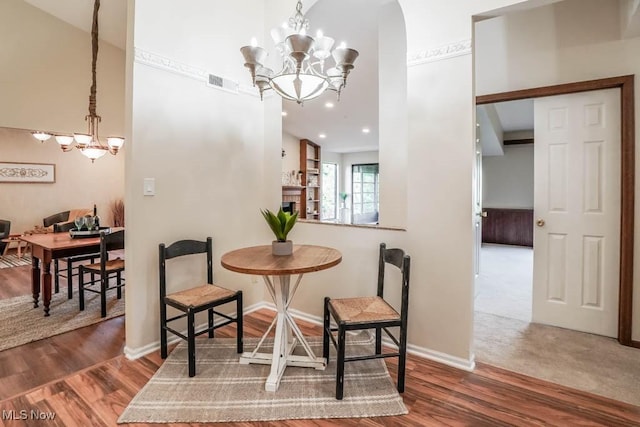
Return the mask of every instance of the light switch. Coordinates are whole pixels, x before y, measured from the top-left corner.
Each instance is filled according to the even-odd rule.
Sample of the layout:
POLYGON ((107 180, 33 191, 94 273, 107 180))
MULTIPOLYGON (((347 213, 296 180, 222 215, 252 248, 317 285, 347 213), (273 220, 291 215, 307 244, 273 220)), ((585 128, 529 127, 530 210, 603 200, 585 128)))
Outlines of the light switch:
POLYGON ((143 192, 144 196, 154 196, 155 194, 155 178, 144 178, 144 185, 143 192))

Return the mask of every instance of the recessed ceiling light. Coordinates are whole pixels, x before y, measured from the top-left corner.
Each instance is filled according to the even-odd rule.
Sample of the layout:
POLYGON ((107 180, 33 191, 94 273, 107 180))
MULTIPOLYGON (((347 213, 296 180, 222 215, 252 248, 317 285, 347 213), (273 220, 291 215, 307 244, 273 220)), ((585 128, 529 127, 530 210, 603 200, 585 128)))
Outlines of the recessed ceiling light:
POLYGON ((326 102, 325 105, 326 108, 333 108, 334 106, 335 105, 331 102, 326 102))
POLYGON ((365 126, 362 130, 362 132, 366 134, 370 133, 370 129, 366 127, 365 126))
POLYGON ((285 111, 281 111, 283 112, 281 113, 283 117, 285 117, 289 114, 285 111))
POLYGON ((322 133, 320 133, 319 136, 319 138, 323 139, 326 138, 326 134, 322 133))

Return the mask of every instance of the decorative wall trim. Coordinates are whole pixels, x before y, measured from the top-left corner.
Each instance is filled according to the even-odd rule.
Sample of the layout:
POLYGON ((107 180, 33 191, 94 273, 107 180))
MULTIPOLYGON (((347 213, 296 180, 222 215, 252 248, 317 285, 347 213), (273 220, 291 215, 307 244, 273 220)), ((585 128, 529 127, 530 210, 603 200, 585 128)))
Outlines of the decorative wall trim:
POLYGON ((258 90, 248 85, 242 85, 230 79, 224 79, 232 84, 226 87, 220 87, 215 85, 209 84, 209 78, 210 74, 214 74, 204 69, 177 61, 136 47, 134 50, 134 62, 149 66, 159 70, 174 73, 198 81, 203 82, 209 87, 227 92, 236 94, 240 93, 256 97, 259 97, 258 90), (235 86, 238 90, 230 90, 229 86, 235 86))
POLYGON ((149 66, 157 69, 174 73, 196 80, 207 83, 209 74, 206 70, 176 61, 172 59, 153 53, 141 49, 136 47, 134 50, 134 58, 135 62, 149 66))
POLYGON ((417 52, 412 52, 407 54, 407 66, 411 67, 427 63, 443 60, 465 55, 471 54, 472 50, 472 40, 466 40, 457 42, 435 48, 417 52))

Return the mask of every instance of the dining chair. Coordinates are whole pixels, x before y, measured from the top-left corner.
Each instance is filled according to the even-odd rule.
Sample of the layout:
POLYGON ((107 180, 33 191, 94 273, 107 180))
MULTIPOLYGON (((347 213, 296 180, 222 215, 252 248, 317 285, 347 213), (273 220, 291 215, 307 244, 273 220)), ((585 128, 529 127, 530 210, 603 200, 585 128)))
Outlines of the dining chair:
POLYGON ((208 237, 206 241, 186 240, 177 241, 168 246, 164 244, 159 244, 159 270, 161 337, 161 356, 164 360, 167 356, 167 331, 187 341, 188 351, 188 377, 194 377, 196 372, 195 359, 195 337, 208 332, 208 338, 214 338, 214 330, 231 323, 236 323, 236 344, 238 353, 243 353, 243 308, 242 291, 230 290, 213 284, 213 272, 212 259, 213 249, 212 238, 208 237), (183 290, 167 294, 167 281, 166 268, 168 260, 180 257, 206 253, 207 262, 207 284, 199 285, 183 290), (206 311, 208 315, 208 326, 196 331, 195 314, 206 311), (167 324, 167 323, 187 317, 187 336, 167 324), (236 312, 235 316, 225 314, 215 310, 216 307, 236 301, 236 312), (167 306, 178 310, 182 313, 167 319, 167 306), (215 323, 214 314, 224 319, 219 324, 215 323))
POLYGON ((325 297, 324 302, 323 343, 323 356, 329 363, 329 340, 337 348, 336 399, 342 400, 344 388, 344 363, 381 358, 398 357, 397 389, 400 393, 404 392, 405 380, 408 312, 409 294, 410 258, 401 248, 387 249, 385 243, 380 243, 377 289, 377 296, 336 299, 325 297), (346 356, 346 331, 375 329, 375 354, 353 356, 346 356), (399 314, 384 298, 385 284, 385 268, 387 264, 397 267, 401 274, 401 305, 399 314), (398 348, 398 351, 382 353, 382 334, 383 330, 398 348), (394 334, 388 330, 392 327, 399 327, 399 334, 394 334), (333 327, 331 323, 332 318, 338 327, 333 327))
MULTIPOLYGON (((7 220, 1 220, 0 218, 0 240, 7 239, 9 238, 10 234, 11 225, 11 221, 7 220)), ((3 255, 6 247, 9 244, 5 242, 0 242, 0 255, 3 255)))
POLYGON ((119 258, 109 260, 109 251, 119 250, 124 249, 124 230, 120 230, 109 233, 104 231, 100 233, 100 258, 99 262, 90 264, 83 264, 79 266, 79 306, 81 311, 85 309, 85 300, 84 295, 85 291, 96 293, 100 294, 101 302, 101 317, 106 317, 107 312, 106 303, 106 294, 108 290, 116 289, 118 299, 122 298, 122 287, 126 284, 122 274, 125 269, 125 261, 119 258), (96 281, 92 280, 86 284, 84 280, 85 273, 99 274, 100 280, 96 281), (116 280, 115 284, 111 284, 110 279, 115 275, 116 280), (99 290, 93 287, 99 283, 99 290))
MULTIPOLYGON (((74 266, 74 263, 88 261, 93 264, 100 255, 99 251, 98 253, 85 254, 58 258, 54 259, 54 287, 55 293, 59 293, 59 283, 61 278, 65 279, 67 283, 68 299, 72 299, 73 295, 73 277, 78 276, 79 272, 78 264, 74 266), (60 269, 60 262, 64 263, 64 268, 60 269)), ((73 228, 76 228, 74 222, 67 222, 63 223, 53 223, 53 233, 67 232, 73 228)), ((94 279, 95 274, 92 274, 92 282, 94 279)))

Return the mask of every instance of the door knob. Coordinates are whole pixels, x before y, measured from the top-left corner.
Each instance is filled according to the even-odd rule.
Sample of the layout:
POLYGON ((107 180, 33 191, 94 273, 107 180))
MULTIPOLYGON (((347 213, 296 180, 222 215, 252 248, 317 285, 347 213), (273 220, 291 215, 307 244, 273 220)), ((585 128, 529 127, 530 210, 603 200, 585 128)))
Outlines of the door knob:
POLYGON ((539 227, 543 227, 545 224, 545 220, 543 219, 538 219, 536 222, 537 226, 539 227))

